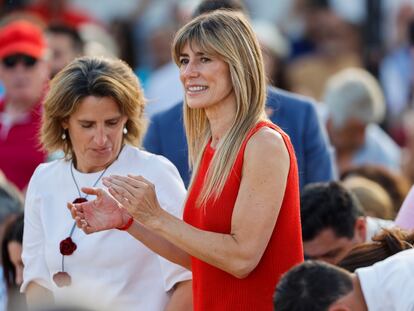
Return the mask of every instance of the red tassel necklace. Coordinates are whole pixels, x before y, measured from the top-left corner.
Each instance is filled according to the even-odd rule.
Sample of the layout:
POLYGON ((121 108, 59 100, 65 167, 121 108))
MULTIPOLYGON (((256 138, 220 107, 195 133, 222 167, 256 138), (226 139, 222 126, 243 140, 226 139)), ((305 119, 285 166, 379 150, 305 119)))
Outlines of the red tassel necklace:
MULTIPOLYGON (((76 222, 74 222, 70 231, 69 236, 61 241, 59 247, 60 252, 62 255, 61 271, 59 271, 53 275, 53 280, 58 287, 63 287, 71 285, 71 277, 69 273, 65 271, 65 267, 64 262, 65 256, 69 256, 73 254, 77 247, 77 245, 72 241, 72 236, 76 227, 76 222)), ((73 204, 87 202, 87 195, 83 198, 81 195, 80 189, 75 178, 73 170, 73 160, 70 166, 71 175, 78 192, 79 196, 72 202, 73 204)), ((103 171, 92 186, 95 187, 99 181, 103 176, 109 167, 108 165, 103 171)))

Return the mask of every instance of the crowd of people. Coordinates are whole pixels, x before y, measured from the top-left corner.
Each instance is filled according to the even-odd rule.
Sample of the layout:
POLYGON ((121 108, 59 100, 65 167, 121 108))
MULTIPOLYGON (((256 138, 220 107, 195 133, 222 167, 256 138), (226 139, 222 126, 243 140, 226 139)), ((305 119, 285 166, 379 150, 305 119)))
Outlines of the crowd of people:
POLYGON ((49 310, 129 311, 136 310, 414 310, 413 286, 414 236, 414 138, 412 100, 413 56, 404 53, 414 45, 414 3, 398 4, 395 34, 384 32, 382 39, 371 31, 374 24, 381 30, 380 18, 389 8, 388 1, 366 1, 366 7, 339 6, 336 0, 295 0, 294 5, 278 4, 288 15, 273 15, 248 1, 225 0, 163 1, 111 2, 101 2, 111 19, 87 9, 89 1, 24 0, 1 3, 0 19, 0 227, 1 254, 0 311, 49 310))

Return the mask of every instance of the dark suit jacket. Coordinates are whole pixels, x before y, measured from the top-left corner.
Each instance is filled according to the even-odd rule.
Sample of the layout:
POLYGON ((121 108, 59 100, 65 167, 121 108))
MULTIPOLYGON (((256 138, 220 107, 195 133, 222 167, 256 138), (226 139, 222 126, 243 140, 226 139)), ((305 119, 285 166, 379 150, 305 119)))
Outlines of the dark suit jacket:
MULTIPOLYGON (((313 103, 307 98, 298 96, 269 86, 268 90, 266 108, 270 119, 289 135, 295 150, 298 164, 300 183, 301 188, 308 183, 320 181, 326 181, 334 179, 334 173, 332 155, 320 123, 313 103)), ((153 116, 147 133, 144 140, 144 146, 148 151, 165 156, 177 167, 186 185, 188 185, 190 175, 188 164, 187 146, 183 124, 182 101, 169 109, 153 116)))

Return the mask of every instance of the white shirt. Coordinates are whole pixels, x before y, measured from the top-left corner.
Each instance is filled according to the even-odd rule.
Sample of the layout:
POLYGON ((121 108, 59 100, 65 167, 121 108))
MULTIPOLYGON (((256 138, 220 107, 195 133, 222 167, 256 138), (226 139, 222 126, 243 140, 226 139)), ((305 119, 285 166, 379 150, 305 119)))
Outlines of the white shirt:
POLYGON ((399 252, 399 253, 369 267, 357 269, 356 272, 359 278, 363 294, 369 311, 414 311, 414 296, 413 292, 414 286, 414 249, 399 252))
POLYGON ((365 142, 354 155, 352 161, 352 165, 374 164, 381 165, 396 172, 400 172, 401 156, 401 149, 385 131, 381 129, 379 125, 372 123, 366 127, 365 142))
MULTIPOLYGON (((29 282, 33 281, 52 291, 56 301, 60 302, 75 301, 85 307, 114 309, 110 307, 116 305, 116 310, 164 310, 169 298, 169 290, 179 281, 191 279, 191 272, 164 259, 151 251, 126 232, 114 229, 87 235, 77 227, 71 237, 78 247, 72 255, 64 257, 65 270, 71 275, 72 283, 71 287, 57 288, 52 278, 56 272, 61 271, 62 259, 59 249, 60 241, 68 237, 74 222, 66 206, 67 202, 72 202, 79 195, 70 172, 71 161, 62 159, 39 165, 31 179, 26 197, 23 244, 24 280, 21 288, 24 292, 29 282)), ((115 162, 107 170, 103 176, 114 174, 124 175, 130 174, 143 176, 155 185, 158 199, 161 206, 175 216, 182 218, 182 209, 186 191, 177 169, 165 158, 126 145, 115 162)), ((85 174, 74 169, 74 176, 79 187, 92 186, 102 172, 85 174)), ((103 187, 100 179, 96 187, 103 187)))

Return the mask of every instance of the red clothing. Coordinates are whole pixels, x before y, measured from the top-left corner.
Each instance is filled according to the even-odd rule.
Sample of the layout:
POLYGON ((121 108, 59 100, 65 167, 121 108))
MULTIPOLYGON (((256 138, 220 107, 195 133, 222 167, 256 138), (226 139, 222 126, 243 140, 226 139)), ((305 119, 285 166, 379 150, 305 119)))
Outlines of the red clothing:
POLYGON ((10 128, 4 122, 5 118, 3 113, 5 108, 5 103, 3 99, 0 102, 0 168, 9 180, 15 184, 22 191, 27 185, 36 167, 46 159, 46 153, 40 150, 40 144, 38 140, 38 135, 41 119, 41 103, 36 104, 26 118, 16 123, 12 124, 10 128))
POLYGON ((281 129, 269 122, 260 122, 249 133, 243 143, 237 157, 230 175, 221 194, 215 203, 208 202, 206 208, 195 207, 195 201, 200 191, 208 168, 214 154, 214 149, 207 145, 204 152, 195 181, 190 191, 184 212, 184 221, 200 229, 220 233, 231 233, 231 220, 234 207, 240 185, 245 147, 251 136, 264 126, 272 128, 282 135, 290 156, 290 166, 285 193, 279 215, 269 243, 257 267, 245 279, 239 279, 192 256, 193 285, 194 307, 196 311, 205 310, 211 311, 220 310, 273 310, 272 297, 277 283, 281 275, 295 265, 303 261, 303 253, 301 235, 298 174, 295 154, 289 138, 281 129))

